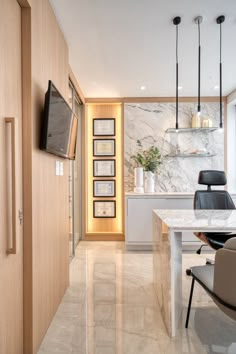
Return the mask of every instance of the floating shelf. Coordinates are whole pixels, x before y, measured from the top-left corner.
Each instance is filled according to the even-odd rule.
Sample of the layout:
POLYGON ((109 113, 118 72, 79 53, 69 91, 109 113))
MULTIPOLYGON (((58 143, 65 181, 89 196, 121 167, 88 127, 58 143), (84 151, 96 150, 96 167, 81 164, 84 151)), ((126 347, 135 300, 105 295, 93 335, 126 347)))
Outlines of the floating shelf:
POLYGON ((217 155, 213 153, 195 154, 186 154, 182 153, 184 154, 170 154, 165 156, 168 157, 213 157, 217 155))
MULTIPOLYGON (((212 132, 219 129, 218 127, 201 128, 193 128, 190 127, 186 128, 180 128, 178 129, 178 133, 193 132, 212 132)), ((169 128, 164 131, 167 133, 176 133, 176 129, 174 128, 169 128)))

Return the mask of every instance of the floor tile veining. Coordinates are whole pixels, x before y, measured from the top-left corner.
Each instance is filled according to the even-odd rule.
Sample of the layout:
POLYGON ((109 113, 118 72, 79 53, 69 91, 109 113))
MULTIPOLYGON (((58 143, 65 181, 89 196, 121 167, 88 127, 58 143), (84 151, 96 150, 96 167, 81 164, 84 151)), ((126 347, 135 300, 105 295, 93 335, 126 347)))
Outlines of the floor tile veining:
POLYGON ((76 255, 71 264, 70 285, 45 337, 38 354, 51 354, 55 353, 64 354, 74 353, 82 354, 169 354, 194 353, 198 354, 209 353, 221 353, 236 354, 236 324, 225 316, 214 304, 202 289, 196 286, 194 297, 189 329, 185 330, 184 323, 191 279, 185 275, 185 270, 189 265, 204 264, 206 255, 184 254, 183 259, 183 291, 184 303, 183 320, 176 338, 169 338, 160 315, 160 312, 152 281, 152 254, 143 252, 126 252, 123 242, 81 242, 76 251, 76 255))

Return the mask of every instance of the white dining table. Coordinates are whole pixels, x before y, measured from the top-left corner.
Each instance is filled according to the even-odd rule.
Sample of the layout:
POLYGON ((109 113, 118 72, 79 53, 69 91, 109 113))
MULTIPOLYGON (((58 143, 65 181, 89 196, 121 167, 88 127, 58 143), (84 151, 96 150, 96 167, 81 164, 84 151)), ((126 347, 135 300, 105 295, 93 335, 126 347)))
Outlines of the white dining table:
POLYGON ((166 327, 169 336, 174 337, 177 329, 180 324, 180 320, 183 308, 182 297, 182 232, 190 231, 195 232, 236 232, 236 210, 175 210, 153 210, 153 249, 154 285, 161 311, 162 317, 166 327))

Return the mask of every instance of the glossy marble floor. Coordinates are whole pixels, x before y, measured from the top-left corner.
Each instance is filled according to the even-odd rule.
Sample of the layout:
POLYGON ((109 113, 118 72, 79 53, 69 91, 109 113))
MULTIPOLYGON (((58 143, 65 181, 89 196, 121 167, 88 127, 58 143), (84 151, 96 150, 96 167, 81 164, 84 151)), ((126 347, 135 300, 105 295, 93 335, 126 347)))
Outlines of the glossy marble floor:
MULTIPOLYGON (((162 321, 152 281, 152 254, 141 252, 126 252, 123 242, 81 242, 77 248, 76 255, 71 264, 71 283, 45 337, 38 354, 67 354, 71 353, 84 354, 168 354, 194 353, 198 354, 209 353, 221 353, 236 354, 236 323, 225 316, 214 304, 202 289, 196 283, 189 329, 184 329, 186 307, 183 311, 183 323, 175 338, 169 338, 162 321)), ((198 256, 194 254, 183 254, 183 291, 185 308, 188 300, 191 279, 185 275, 185 270, 189 265, 204 264, 207 255, 198 256)))

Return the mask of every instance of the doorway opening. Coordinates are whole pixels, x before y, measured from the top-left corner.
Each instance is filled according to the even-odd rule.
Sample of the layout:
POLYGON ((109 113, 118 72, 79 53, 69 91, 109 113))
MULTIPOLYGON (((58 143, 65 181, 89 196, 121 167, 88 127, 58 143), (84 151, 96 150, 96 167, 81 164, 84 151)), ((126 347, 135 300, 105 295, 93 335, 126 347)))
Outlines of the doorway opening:
POLYGON ((69 192, 69 222, 70 226, 69 231, 69 256, 71 260, 74 257, 76 248, 82 236, 82 167, 82 146, 81 142, 82 138, 82 108, 83 104, 72 82, 69 79, 69 104, 72 110, 78 119, 77 143, 76 148, 76 156, 75 160, 70 160, 69 175, 69 186, 68 184, 69 192))

